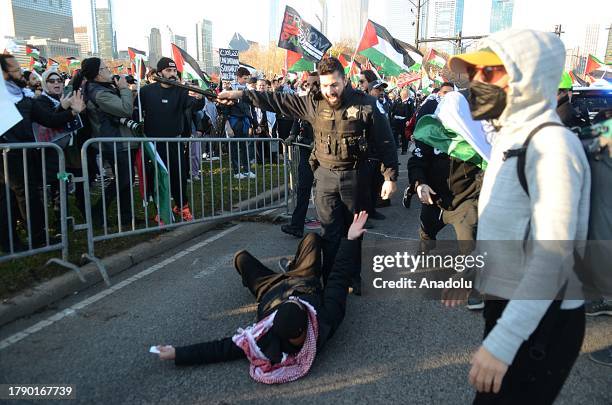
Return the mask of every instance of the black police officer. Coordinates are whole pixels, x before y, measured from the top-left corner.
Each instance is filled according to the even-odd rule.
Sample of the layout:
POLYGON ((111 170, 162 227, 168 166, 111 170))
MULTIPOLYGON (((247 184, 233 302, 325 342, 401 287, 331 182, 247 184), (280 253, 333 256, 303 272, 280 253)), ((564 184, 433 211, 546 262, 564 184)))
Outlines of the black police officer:
MULTIPOLYGON (((315 204, 322 227, 323 247, 323 264, 322 273, 325 281, 330 272, 341 238, 346 235, 357 207, 358 180, 357 171, 368 157, 368 148, 374 148, 382 163, 381 171, 385 180, 381 193, 382 199, 388 199, 395 192, 398 173, 397 153, 389 122, 382 106, 376 99, 354 89, 348 84, 342 64, 335 58, 326 58, 318 64, 320 93, 305 96, 251 91, 229 91, 218 94, 218 102, 227 104, 239 99, 245 100, 262 109, 309 121, 314 129, 314 147, 310 159, 316 182, 315 204)), ((360 269, 356 269, 353 285, 354 294, 361 294, 360 269)))

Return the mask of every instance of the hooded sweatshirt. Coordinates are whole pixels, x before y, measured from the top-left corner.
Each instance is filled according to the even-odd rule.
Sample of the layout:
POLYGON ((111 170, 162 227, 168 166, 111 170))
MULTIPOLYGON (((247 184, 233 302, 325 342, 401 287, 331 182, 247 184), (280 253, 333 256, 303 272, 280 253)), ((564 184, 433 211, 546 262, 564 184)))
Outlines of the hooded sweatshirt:
MULTIPOLYGON (((516 158, 502 160, 505 150, 520 148, 532 129, 544 122, 561 122, 555 110, 557 88, 564 64, 565 50, 562 41, 553 34, 529 30, 506 30, 491 35, 482 42, 480 48, 489 48, 501 58, 509 76, 509 88, 506 107, 496 124, 500 129, 493 141, 490 160, 484 178, 479 201, 479 222, 477 239, 483 241, 585 241, 587 236, 590 188, 590 170, 584 151, 576 135, 566 128, 555 126, 543 128, 532 138, 526 154, 525 172, 530 196, 522 190, 518 179, 516 158)), ((568 291, 577 285, 574 273, 563 271, 573 267, 572 242, 567 242, 564 249, 536 248, 527 256, 522 249, 508 249, 506 243, 497 245, 496 259, 512 264, 514 274, 479 272, 476 287, 479 291, 511 300, 483 343, 485 348, 504 363, 511 364, 521 344, 531 336, 551 304, 551 299, 516 299, 526 292, 544 290, 553 285, 558 287, 568 281, 568 291)), ((578 308, 584 301, 567 299, 562 302, 561 309, 578 308)))

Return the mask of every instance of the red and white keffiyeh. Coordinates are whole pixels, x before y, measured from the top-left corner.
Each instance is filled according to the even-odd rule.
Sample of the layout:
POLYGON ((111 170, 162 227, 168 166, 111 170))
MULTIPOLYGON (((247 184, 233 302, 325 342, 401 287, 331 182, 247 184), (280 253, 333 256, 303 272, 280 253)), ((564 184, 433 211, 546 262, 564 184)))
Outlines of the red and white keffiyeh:
POLYGON ((289 299, 297 300, 303 304, 308 311, 308 322, 306 339, 301 350, 296 354, 289 354, 283 353, 283 357, 280 363, 272 364, 257 345, 256 341, 272 327, 276 311, 260 321, 245 329, 239 328, 232 339, 235 344, 243 350, 250 363, 250 375, 255 381, 266 384, 277 384, 295 381, 308 373, 315 359, 317 347, 318 323, 315 309, 308 303, 296 297, 290 297, 289 299))

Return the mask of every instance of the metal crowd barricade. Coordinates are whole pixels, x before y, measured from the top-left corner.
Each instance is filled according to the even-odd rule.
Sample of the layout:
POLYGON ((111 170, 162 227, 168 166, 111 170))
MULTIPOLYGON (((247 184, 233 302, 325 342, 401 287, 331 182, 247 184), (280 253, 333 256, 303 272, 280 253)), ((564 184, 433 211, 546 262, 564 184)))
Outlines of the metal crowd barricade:
POLYGON ((0 190, 0 212, 7 229, 1 229, 3 241, 0 263, 48 252, 61 251, 61 258, 50 258, 46 264, 55 263, 75 271, 81 280, 86 281, 78 267, 68 262, 67 203, 66 182, 70 176, 65 171, 65 157, 62 149, 56 144, 39 142, 41 143, 16 143, 0 144, 2 171, 1 175, 2 186, 0 190), (49 210, 50 202, 49 189, 56 191, 59 202, 59 218, 55 218, 56 224, 59 223, 60 238, 50 235, 51 216, 49 210), (19 216, 24 229, 20 232, 16 224, 19 216), (26 233, 26 241, 25 245, 20 237, 19 233, 26 233), (17 202, 19 209, 14 210, 13 200, 17 202))
POLYGON ((74 227, 87 230, 88 251, 83 257, 96 262, 94 246, 95 242, 168 229, 189 224, 198 223, 220 218, 228 218, 287 206, 289 190, 288 175, 288 159, 285 146, 280 139, 266 138, 96 138, 86 141, 82 147, 83 176, 80 180, 84 182, 86 223, 74 227), (99 179, 93 188, 87 180, 91 170, 99 170, 99 179), (89 152, 96 154, 97 167, 88 167, 87 158, 89 152))

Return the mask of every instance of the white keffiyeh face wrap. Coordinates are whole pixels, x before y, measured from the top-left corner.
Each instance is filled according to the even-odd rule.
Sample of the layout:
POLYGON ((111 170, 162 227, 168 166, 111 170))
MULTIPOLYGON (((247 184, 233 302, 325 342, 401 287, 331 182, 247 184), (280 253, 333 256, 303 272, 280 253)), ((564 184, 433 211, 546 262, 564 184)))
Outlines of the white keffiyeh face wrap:
POLYGON ((272 327, 276 311, 257 323, 244 329, 238 329, 237 334, 232 337, 233 342, 243 350, 250 363, 250 375, 256 381, 266 384, 275 384, 284 383, 296 380, 307 374, 313 364, 317 349, 318 323, 315 309, 308 303, 296 297, 289 297, 298 301, 308 310, 308 323, 306 339, 300 351, 296 354, 288 355, 284 353, 281 362, 273 365, 257 345, 256 341, 272 327))

